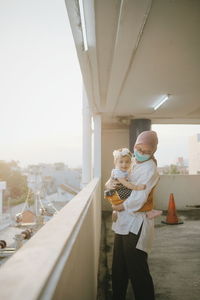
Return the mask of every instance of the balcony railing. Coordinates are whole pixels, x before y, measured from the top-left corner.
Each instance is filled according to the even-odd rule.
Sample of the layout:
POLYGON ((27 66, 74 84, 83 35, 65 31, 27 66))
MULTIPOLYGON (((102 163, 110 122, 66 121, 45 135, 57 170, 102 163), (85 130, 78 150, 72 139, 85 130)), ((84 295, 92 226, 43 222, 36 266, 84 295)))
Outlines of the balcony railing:
POLYGON ((96 298, 97 288, 97 278, 100 238, 101 216, 100 179, 95 178, 56 215, 46 224, 3 265, 0 270, 0 299, 12 300, 23 299, 33 300, 38 299, 48 299, 93 300, 96 298))

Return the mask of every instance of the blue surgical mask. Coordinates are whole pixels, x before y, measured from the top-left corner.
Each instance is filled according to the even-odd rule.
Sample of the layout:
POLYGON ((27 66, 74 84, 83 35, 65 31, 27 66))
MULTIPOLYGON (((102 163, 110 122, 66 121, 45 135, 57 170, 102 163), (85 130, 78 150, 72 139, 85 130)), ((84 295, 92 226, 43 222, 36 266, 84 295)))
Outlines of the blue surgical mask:
POLYGON ((149 159, 151 156, 150 154, 142 154, 136 150, 134 150, 134 154, 137 161, 142 162, 143 162, 149 159))

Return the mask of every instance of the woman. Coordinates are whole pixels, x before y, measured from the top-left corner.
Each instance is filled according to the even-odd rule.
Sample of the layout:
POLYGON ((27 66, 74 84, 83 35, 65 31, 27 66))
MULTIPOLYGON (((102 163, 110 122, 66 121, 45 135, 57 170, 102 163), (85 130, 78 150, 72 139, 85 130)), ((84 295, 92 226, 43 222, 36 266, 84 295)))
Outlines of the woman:
MULTIPOLYGON (((156 132, 152 131, 143 131, 138 137, 134 146, 134 152, 136 163, 133 167, 134 171, 132 171, 129 180, 136 184, 146 184, 146 189, 141 191, 132 191, 131 195, 121 204, 112 206, 114 210, 118 211, 118 216, 117 221, 112 224, 112 228, 115 233, 112 268, 112 278, 113 300, 120 300, 125 299, 128 282, 130 278, 136 300, 155 300, 153 282, 149 270, 147 260, 152 244, 154 229, 154 219, 148 219, 145 212, 138 212, 147 201, 149 195, 159 180, 154 154, 157 148, 158 140, 156 132)), ((117 183, 110 179, 106 184, 106 188, 116 188, 117 183)))

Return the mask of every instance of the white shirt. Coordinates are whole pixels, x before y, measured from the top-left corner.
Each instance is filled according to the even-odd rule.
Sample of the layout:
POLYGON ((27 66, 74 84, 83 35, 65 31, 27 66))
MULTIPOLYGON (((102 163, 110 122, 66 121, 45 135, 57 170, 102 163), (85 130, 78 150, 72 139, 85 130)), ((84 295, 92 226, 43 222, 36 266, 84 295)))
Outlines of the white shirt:
POLYGON ((146 184, 146 189, 141 191, 137 191, 133 190, 131 194, 123 203, 125 210, 118 213, 118 217, 117 221, 112 223, 112 228, 116 233, 124 235, 130 232, 137 234, 139 230, 142 223, 143 225, 140 237, 136 246, 136 248, 140 249, 148 253, 150 251, 152 243, 154 231, 154 219, 148 219, 145 212, 137 212, 144 204, 147 200, 148 196, 152 189, 158 182, 159 176, 155 162, 152 159, 145 162, 134 165, 131 173, 129 177, 129 181, 136 185, 141 184, 146 184))

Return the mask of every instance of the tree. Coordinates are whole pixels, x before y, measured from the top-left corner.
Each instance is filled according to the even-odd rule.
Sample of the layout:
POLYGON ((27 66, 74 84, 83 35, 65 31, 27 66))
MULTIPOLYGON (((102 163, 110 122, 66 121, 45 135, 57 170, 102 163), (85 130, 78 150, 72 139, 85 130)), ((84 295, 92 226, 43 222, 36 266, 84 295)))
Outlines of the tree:
POLYGON ((167 175, 174 174, 180 174, 180 172, 177 165, 171 164, 168 169, 163 172, 163 173, 167 175))
POLYGON ((0 180, 8 182, 7 183, 7 192, 5 196, 7 197, 9 196, 13 199, 20 198, 26 195, 28 190, 26 179, 26 176, 22 175, 20 171, 18 164, 19 163, 15 161, 7 162, 1 160, 0 163, 0 180))

